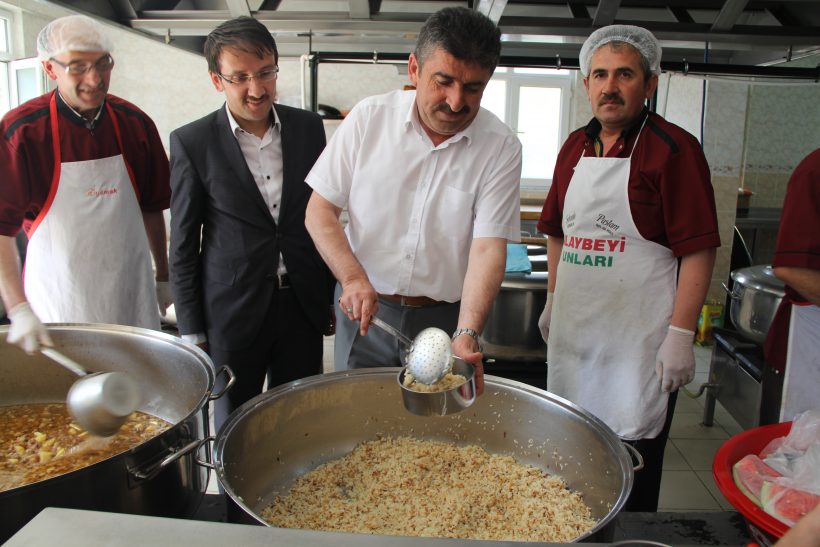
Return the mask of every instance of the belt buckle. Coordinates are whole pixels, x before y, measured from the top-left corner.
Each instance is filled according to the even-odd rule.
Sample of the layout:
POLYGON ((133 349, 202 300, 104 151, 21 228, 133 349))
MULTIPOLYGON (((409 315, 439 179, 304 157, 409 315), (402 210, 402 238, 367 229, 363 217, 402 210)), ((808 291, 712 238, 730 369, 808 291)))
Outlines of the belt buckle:
POLYGON ((420 308, 424 306, 418 305, 413 305, 408 303, 408 299, 412 297, 403 296, 402 294, 400 303, 402 307, 415 308, 420 308))

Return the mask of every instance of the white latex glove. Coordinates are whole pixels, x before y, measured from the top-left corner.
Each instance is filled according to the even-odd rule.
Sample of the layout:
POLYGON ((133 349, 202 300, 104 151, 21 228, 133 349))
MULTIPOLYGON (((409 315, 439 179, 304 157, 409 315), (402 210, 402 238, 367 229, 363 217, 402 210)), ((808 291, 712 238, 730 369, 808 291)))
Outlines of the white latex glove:
POLYGON ((13 307, 8 313, 8 317, 11 323, 7 337, 7 342, 17 345, 29 354, 33 354, 39 350, 41 345, 52 346, 53 344, 45 327, 38 317, 33 312, 28 302, 24 301, 13 307))
POLYGON ((156 289, 157 301, 161 317, 165 317, 168 307, 173 304, 173 298, 170 283, 166 281, 156 281, 156 289))
POLYGON ((551 320, 551 312, 554 293, 548 292, 545 306, 538 320, 538 326, 545 344, 548 340, 549 331, 551 320))
POLYGON ((695 361, 693 345, 694 332, 674 326, 670 326, 667 334, 657 353, 655 369, 663 392, 672 392, 692 381, 694 377, 695 367, 695 361))

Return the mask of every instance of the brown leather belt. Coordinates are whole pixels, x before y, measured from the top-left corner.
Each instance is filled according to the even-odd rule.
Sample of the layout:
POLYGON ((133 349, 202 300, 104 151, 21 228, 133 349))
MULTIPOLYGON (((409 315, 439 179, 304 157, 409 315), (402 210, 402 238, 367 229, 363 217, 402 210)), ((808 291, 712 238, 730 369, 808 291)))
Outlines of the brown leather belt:
POLYGON ((395 295, 378 294, 378 298, 391 302, 398 303, 403 307, 424 307, 443 304, 448 302, 435 300, 425 296, 413 296, 395 295))

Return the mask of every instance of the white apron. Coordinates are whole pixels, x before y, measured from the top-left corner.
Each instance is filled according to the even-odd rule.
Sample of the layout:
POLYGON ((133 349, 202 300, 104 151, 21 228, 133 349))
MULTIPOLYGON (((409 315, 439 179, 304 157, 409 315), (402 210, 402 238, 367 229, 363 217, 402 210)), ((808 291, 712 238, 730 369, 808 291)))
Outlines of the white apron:
MULTIPOLYGON (((48 197, 41 211, 30 228, 24 277, 26 295, 35 313, 45 322, 111 323, 156 329, 160 326, 153 271, 147 238, 131 171, 122 155, 95 160, 62 163, 55 92, 50 104, 51 129, 55 164, 55 169, 48 197)), ((119 148, 123 150, 118 123, 110 106, 106 103, 107 114, 112 120, 119 148)))
POLYGON ((813 305, 804 305, 792 304, 786 364, 785 369, 780 421, 790 421, 799 413, 814 409, 820 408, 820 307, 813 305))
POLYGON ((548 343, 548 390, 581 406, 605 422, 619 436, 628 440, 657 437, 664 423, 668 395, 662 392, 655 371, 656 354, 667 332, 674 304, 677 262, 670 249, 642 238, 632 218, 628 195, 631 153, 629 158, 581 157, 575 168, 565 200, 562 223, 564 239, 557 275, 548 343))

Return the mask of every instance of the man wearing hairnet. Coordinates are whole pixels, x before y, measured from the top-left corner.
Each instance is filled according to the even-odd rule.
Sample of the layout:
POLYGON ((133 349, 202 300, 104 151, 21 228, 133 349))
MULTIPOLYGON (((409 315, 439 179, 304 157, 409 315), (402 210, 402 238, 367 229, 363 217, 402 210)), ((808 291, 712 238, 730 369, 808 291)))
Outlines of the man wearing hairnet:
POLYGON ((111 45, 100 24, 85 16, 75 15, 56 19, 41 31, 37 40, 38 53, 47 76, 56 82, 57 90, 31 100, 10 111, 0 122, 0 274, 0 289, 11 323, 7 339, 31 353, 51 343, 43 322, 111 323, 158 329, 160 314, 170 305, 164 211, 170 204, 169 165, 155 125, 149 117, 131 103, 107 93, 114 62, 111 45), (29 238, 23 280, 20 274, 15 238, 21 227, 29 238))
POLYGON ((661 48, 654 36, 643 28, 616 24, 595 31, 581 48, 580 66, 594 118, 569 136, 559 153, 552 184, 537 228, 548 236, 548 299, 538 324, 548 347, 548 390, 568 399, 596 415, 642 454, 646 468, 638 472, 626 510, 657 511, 663 456, 678 388, 694 379, 695 362, 692 344, 697 318, 707 292, 719 240, 714 199, 708 165, 696 138, 647 109, 644 102, 656 91, 660 70, 661 48))

